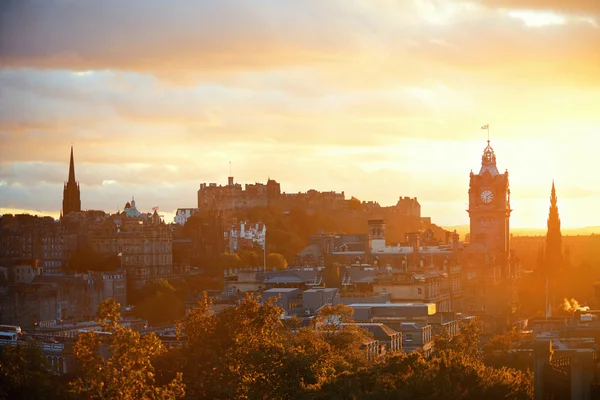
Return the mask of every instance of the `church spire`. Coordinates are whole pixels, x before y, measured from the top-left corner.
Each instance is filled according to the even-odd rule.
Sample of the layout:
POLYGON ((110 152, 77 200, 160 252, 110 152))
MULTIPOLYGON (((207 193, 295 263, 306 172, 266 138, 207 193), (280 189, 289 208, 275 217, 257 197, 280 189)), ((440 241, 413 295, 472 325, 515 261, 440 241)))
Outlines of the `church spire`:
POLYGON ((69 171, 68 182, 75 182, 75 174, 74 163, 73 150, 73 146, 71 146, 70 161, 69 171))
POLYGON ((79 185, 75 179, 75 172, 73 152, 73 148, 71 145, 70 159, 68 180, 69 181, 65 182, 63 193, 62 214, 63 217, 67 215, 72 212, 77 212, 81 211, 80 190, 79 185))

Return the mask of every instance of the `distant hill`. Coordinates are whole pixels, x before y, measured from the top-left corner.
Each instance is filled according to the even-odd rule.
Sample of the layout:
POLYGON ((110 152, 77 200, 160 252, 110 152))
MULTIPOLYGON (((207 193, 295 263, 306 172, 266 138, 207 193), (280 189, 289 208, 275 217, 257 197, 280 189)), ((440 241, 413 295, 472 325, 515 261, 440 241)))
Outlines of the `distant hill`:
MULTIPOLYGON (((590 226, 592 227, 574 228, 562 228, 562 234, 571 236, 584 235, 600 234, 600 226, 590 226)), ((546 229, 534 228, 511 228, 511 233, 515 236, 537 236, 546 234, 546 229)), ((459 233, 461 240, 464 240, 466 234, 469 233, 470 225, 460 225, 458 226, 444 226, 441 228, 452 232, 456 230, 459 233)))

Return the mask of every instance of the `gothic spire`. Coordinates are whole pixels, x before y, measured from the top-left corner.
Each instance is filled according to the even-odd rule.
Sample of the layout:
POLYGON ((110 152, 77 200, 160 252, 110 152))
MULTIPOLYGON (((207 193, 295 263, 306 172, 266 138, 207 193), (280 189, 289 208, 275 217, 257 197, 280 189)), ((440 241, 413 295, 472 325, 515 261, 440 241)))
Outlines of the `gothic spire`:
POLYGON ((548 234, 552 231, 560 236, 561 223, 560 221, 557 203, 557 198, 554 180, 553 179, 550 200, 550 205, 548 223, 548 234))
POLYGON ((81 211, 80 190, 79 186, 75 179, 75 173, 73 151, 73 147, 71 146, 70 158, 69 173, 68 181, 64 185, 63 197, 62 210, 63 216, 66 216, 72 212, 77 212, 81 211))
POLYGON ((75 174, 74 163, 73 150, 73 146, 71 146, 70 160, 69 173, 68 182, 75 182, 75 174))
POLYGON ((547 222, 548 232, 547 230, 546 242, 545 263, 548 269, 548 272, 552 273, 556 272, 562 268, 563 260, 562 238, 561 229, 561 222, 559 216, 556 191, 554 181, 553 181, 550 199, 550 203, 549 216, 547 222))

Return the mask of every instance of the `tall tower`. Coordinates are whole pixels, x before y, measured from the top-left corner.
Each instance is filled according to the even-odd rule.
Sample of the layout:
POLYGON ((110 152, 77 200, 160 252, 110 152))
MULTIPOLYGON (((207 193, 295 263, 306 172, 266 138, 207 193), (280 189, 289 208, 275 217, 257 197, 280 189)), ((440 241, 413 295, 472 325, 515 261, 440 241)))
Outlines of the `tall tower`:
POLYGON ((546 269, 546 273, 551 276, 555 276, 562 268, 564 262, 562 245, 561 222, 559 216, 555 186, 553 181, 551 190, 549 216, 547 222, 548 231, 547 231, 545 251, 545 260, 544 265, 546 269))
POLYGON ((471 243, 482 250, 488 252, 500 252, 508 257, 510 250, 510 216, 511 212, 510 205, 510 195, 508 171, 502 174, 499 173, 496 164, 496 156, 489 142, 483 152, 481 169, 477 175, 471 172, 469 190, 469 207, 468 211, 470 218, 470 231, 471 243))
POLYGON ((68 181, 64 185, 63 197, 62 210, 62 215, 65 216, 72 212, 77 212, 81 211, 80 188, 78 183, 75 179, 75 173, 73 152, 73 148, 71 145, 70 161, 68 181))

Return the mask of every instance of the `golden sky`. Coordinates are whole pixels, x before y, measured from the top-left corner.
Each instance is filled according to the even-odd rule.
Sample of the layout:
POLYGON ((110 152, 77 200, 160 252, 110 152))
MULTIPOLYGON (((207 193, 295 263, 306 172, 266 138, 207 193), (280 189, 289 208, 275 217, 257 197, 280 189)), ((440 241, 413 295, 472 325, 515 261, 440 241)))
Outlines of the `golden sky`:
POLYGON ((167 216, 178 207, 194 207, 200 182, 226 183, 230 160, 237 183, 265 182, 269 176, 281 183, 282 191, 333 190, 385 205, 394 205, 399 196, 418 197, 424 214, 443 226, 468 224, 466 205, 470 169, 478 172, 487 133, 478 128, 488 123, 500 171, 510 170, 514 227, 543 227, 546 222, 552 178, 556 181, 563 227, 600 226, 600 177, 596 168, 600 138, 600 0, 482 0, 478 1, 420 0, 237 0, 202 1, 114 0, 24 0, 0 3, 0 211, 19 210, 57 215, 61 207, 62 183, 67 177, 70 144, 75 146, 76 175, 82 186, 82 207, 115 211, 134 195, 139 208, 146 212, 158 204, 167 216))

